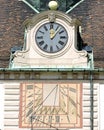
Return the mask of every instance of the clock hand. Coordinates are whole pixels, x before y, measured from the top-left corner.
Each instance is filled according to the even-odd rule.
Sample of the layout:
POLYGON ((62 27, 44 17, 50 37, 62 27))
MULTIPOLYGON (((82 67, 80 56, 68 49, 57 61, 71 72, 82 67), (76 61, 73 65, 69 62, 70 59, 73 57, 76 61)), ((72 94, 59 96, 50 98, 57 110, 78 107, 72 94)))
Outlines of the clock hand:
POLYGON ((54 29, 50 29, 50 38, 52 39, 53 38, 55 34, 55 30, 54 29))
POLYGON ((59 28, 51 34, 50 38, 53 39, 59 31, 60 31, 61 27, 57 27, 59 28))
POLYGON ((50 38, 52 38, 55 32, 55 30, 53 28, 53 23, 51 23, 50 26, 50 38))

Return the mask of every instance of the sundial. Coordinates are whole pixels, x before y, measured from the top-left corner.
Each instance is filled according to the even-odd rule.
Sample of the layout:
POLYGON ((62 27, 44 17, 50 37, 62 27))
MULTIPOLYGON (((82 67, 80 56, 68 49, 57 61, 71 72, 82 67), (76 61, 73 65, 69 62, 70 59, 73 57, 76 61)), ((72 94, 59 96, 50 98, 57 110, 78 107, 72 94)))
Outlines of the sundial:
MULTIPOLYGON (((39 13, 43 11, 48 10, 48 3, 51 1, 49 0, 20 0, 18 1, 22 1, 35 11, 37 13, 39 13)), ((85 0, 57 0, 57 1, 59 5, 58 11, 59 10, 60 11, 64 11, 62 12, 68 13, 77 6, 85 0)))
POLYGON ((81 111, 82 105, 82 101, 81 103, 82 97, 82 89, 81 84, 73 84, 66 82, 67 83, 53 82, 48 83, 42 82, 38 83, 25 83, 21 84, 20 99, 20 116, 19 124, 20 128, 29 128, 33 127, 35 130, 35 128, 40 129, 44 128, 45 129, 49 129, 53 128, 57 130, 57 129, 76 128, 81 128, 82 126, 82 109, 81 111), (32 117, 32 121, 31 123, 31 119, 32 117))

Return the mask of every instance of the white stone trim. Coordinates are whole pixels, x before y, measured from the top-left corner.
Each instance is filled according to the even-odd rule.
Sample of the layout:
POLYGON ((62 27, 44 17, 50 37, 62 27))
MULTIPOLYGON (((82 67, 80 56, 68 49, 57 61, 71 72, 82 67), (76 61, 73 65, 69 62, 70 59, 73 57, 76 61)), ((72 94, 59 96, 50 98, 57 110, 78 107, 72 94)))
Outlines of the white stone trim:
POLYGON ((99 130, 104 130, 104 84, 100 84, 99 89, 98 93, 99 91, 99 105, 98 103, 99 109, 99 118, 98 116, 99 124, 99 130))
POLYGON ((3 130, 4 128, 4 88, 3 84, 0 83, 0 130, 3 130))

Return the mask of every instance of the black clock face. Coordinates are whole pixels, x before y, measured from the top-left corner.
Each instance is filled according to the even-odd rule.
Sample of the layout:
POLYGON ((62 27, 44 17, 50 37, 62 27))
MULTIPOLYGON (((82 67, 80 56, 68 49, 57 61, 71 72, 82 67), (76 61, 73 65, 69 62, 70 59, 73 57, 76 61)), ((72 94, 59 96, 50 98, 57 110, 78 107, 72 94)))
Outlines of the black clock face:
POLYGON ((55 53, 60 51, 66 46, 68 39, 68 35, 66 30, 61 24, 57 23, 52 23, 48 22, 40 26, 36 33, 35 38, 36 43, 39 48, 43 51, 49 53, 55 53))

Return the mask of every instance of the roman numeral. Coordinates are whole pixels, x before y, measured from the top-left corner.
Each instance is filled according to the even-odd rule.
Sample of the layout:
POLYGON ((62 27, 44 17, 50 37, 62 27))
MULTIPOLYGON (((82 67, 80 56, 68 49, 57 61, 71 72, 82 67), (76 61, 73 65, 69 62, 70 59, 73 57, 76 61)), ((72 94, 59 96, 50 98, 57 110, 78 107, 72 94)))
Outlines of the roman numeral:
POLYGON ((53 48, 54 47, 50 46, 50 52, 53 52, 53 48))
POLYGON ((60 123, 60 116, 56 116, 55 119, 56 117, 56 122, 59 123, 60 123))
POLYGON ((64 42, 61 41, 57 42, 61 45, 64 45, 64 42))
POLYGON ((33 106, 30 108, 29 108, 26 114, 26 118, 27 117, 32 114, 33 110, 33 106))
POLYGON ((61 49, 56 45, 57 50, 61 49))
POLYGON ((40 41, 39 44, 41 47, 44 43, 44 41, 40 41))
POLYGON ((53 29, 53 24, 51 22, 50 27, 50 29, 53 29))
POLYGON ((44 27, 45 31, 48 31, 47 27, 45 25, 44 27))
POLYGON ((76 93, 76 89, 71 87, 70 86, 69 90, 74 93, 76 93))
POLYGON ((40 30, 38 31, 43 34, 44 34, 44 32, 40 30))
POLYGON ((56 31, 59 27, 58 25, 57 28, 55 29, 56 31))
POLYGON ((48 45, 47 44, 42 48, 45 50, 47 50, 48 45))
POLYGON ((52 121, 52 116, 49 116, 48 122, 51 123, 52 121))
POLYGON ((43 36, 37 36, 37 39, 43 39, 43 36))
POLYGON ((66 36, 60 36, 60 39, 66 39, 66 36))
POLYGON ((64 32, 65 31, 63 30, 58 33, 60 34, 64 32))

